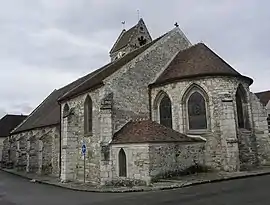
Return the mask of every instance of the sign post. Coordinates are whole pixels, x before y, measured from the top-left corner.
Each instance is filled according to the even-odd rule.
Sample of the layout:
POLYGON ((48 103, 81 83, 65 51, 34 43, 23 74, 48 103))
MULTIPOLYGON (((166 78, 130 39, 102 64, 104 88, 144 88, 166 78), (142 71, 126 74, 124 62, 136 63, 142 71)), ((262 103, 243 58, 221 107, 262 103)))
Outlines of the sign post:
POLYGON ((82 152, 84 160, 84 184, 85 182, 85 166, 86 162, 85 164, 86 158, 85 160, 86 150, 86 146, 84 142, 82 145, 82 152))

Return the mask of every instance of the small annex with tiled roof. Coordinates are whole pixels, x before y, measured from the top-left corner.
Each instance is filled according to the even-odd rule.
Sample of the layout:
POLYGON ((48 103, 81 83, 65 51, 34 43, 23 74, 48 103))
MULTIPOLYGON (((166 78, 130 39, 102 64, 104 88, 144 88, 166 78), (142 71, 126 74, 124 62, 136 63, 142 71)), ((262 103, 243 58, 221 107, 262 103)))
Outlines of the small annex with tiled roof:
POLYGON ((149 183, 154 179, 174 173, 179 173, 192 166, 202 166, 205 164, 204 159, 204 150, 206 141, 199 137, 190 137, 185 134, 180 133, 172 129, 150 120, 135 120, 127 123, 122 129, 115 133, 111 143, 112 157, 119 157, 119 162, 115 161, 112 165, 113 175, 117 176, 119 172, 123 177, 132 178, 149 183), (128 160, 127 156, 133 156, 133 162, 129 164, 128 171, 124 161, 128 160))
POLYGON ((118 144, 141 143, 176 143, 180 142, 184 143, 199 142, 205 142, 201 138, 197 137, 199 138, 190 137, 185 134, 180 133, 172 129, 158 123, 154 121, 148 120, 137 120, 135 121, 131 121, 127 123, 124 127, 114 134, 111 144, 118 144))

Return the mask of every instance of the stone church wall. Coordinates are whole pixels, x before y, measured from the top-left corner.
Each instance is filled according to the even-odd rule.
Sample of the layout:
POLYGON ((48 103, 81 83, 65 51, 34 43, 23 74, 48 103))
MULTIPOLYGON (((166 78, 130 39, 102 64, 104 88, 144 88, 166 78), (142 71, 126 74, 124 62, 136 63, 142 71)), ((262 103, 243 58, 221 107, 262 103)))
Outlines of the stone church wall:
MULTIPOLYGON (((87 94, 84 94, 68 101, 67 104, 72 111, 72 115, 66 118, 62 119, 62 173, 61 179, 64 181, 75 180, 82 180, 83 166, 83 162, 81 154, 81 147, 82 141, 85 141, 87 148, 86 170, 87 180, 94 183, 99 183, 101 171, 106 167, 101 167, 102 161, 101 144, 108 144, 114 133, 118 130, 132 118, 143 117, 149 118, 149 109, 148 86, 165 67, 166 63, 172 59, 173 55, 181 49, 185 48, 190 44, 181 35, 177 28, 168 34, 153 46, 117 71, 106 79, 104 81, 105 86, 88 93, 93 102, 93 132, 91 136, 84 135, 84 104, 87 94), (104 121, 102 116, 105 115, 101 109, 101 102, 104 97, 113 92, 113 107, 111 111, 112 117, 104 121), (112 123, 110 130, 110 138, 102 139, 103 131, 107 129, 107 122, 109 119, 112 123)), ((62 113, 65 104, 62 104, 62 113)))
POLYGON ((2 160, 2 153, 4 145, 4 142, 5 138, 4 137, 0 137, 0 163, 2 160))
POLYGON ((60 175, 59 174, 59 146, 60 136, 59 127, 55 126, 51 127, 47 127, 24 132, 17 134, 11 135, 6 143, 5 149, 4 151, 6 164, 10 160, 15 168, 20 171, 24 171, 29 172, 40 174, 48 174, 56 176, 60 175), (44 144, 47 145, 44 150, 44 144))
POLYGON ((255 94, 251 93, 250 94, 250 98, 252 110, 254 130, 253 135, 255 135, 257 144, 258 158, 260 165, 269 165, 270 161, 270 141, 268 128, 267 119, 267 111, 255 94))
POLYGON ((113 118, 113 133, 117 131, 131 119, 140 117, 145 118, 149 118, 149 100, 148 85, 153 82, 158 75, 164 70, 167 64, 179 50, 186 48, 190 45, 182 35, 179 29, 177 28, 170 32, 140 55, 128 63, 119 70, 106 79, 105 80, 105 85, 102 89, 104 93, 108 93, 112 92, 114 95, 113 118))
POLYGON ((150 176, 153 178, 165 178, 172 174, 178 174, 187 169, 193 166, 199 165, 200 166, 205 166, 204 157, 204 143, 171 143, 165 144, 150 144, 149 148, 150 162, 150 176))
MULTIPOLYGON (((72 113, 67 117, 62 119, 62 143, 61 178, 62 181, 83 181, 84 177, 84 160, 81 151, 81 147, 83 142, 85 142, 87 148, 86 157, 86 181, 95 184, 100 182, 100 163, 101 157, 100 134, 100 112, 99 114, 101 99, 104 96, 100 96, 100 88, 92 92, 84 94, 69 101, 67 103, 72 113), (93 104, 93 129, 92 134, 84 134, 84 103, 88 94, 90 96, 93 104)), ((64 108, 65 103, 61 105, 62 113, 64 108)))
MULTIPOLYGON (((162 91, 168 94, 172 102, 172 109, 173 129, 174 129, 182 133, 202 135, 207 140, 205 149, 206 165, 210 166, 218 170, 235 171, 239 169, 239 154, 236 121, 236 109, 235 96, 239 83, 241 83, 246 91, 248 97, 249 89, 248 84, 245 82, 236 78, 230 77, 207 77, 203 78, 191 79, 169 84, 159 87, 153 88, 151 92, 152 102, 152 119, 159 123, 157 102, 156 96, 162 91), (188 131, 187 122, 186 102, 184 98, 187 91, 193 87, 193 86, 198 87, 206 93, 207 97, 206 101, 208 129, 202 132, 197 132, 195 133, 188 131)), ((252 125, 252 116, 250 106, 248 102, 248 118, 252 125)))
POLYGON ((4 141, 3 142, 2 157, 2 167, 4 167, 8 166, 8 164, 10 160, 10 156, 9 151, 10 153, 9 149, 10 151, 10 144, 9 137, 6 137, 4 141))
POLYGON ((148 144, 124 144, 120 145, 112 145, 111 157, 112 161, 112 166, 111 168, 112 176, 111 180, 116 182, 129 180, 130 181, 136 181, 139 183, 149 183, 150 181, 149 170, 150 161, 149 156, 149 148, 148 144), (121 148, 125 151, 126 156, 127 168, 127 177, 119 177, 119 162, 118 155, 121 148))

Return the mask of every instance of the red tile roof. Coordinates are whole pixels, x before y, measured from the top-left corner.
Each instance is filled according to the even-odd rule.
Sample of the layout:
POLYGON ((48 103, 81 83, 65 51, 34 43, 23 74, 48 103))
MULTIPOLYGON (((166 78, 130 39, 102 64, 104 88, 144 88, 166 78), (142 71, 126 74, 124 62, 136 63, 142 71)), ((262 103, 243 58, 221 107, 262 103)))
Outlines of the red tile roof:
POLYGON ((164 126, 156 122, 149 120, 145 120, 141 121, 132 121, 128 122, 125 126, 116 133, 115 134, 112 141, 112 144, 136 143, 144 143, 165 142, 205 142, 201 139, 188 137, 187 135, 178 132, 170 128, 164 126))
POLYGON ((270 91, 265 91, 263 92, 259 92, 254 94, 260 99, 260 100, 263 105, 266 106, 270 100, 270 91))
POLYGON ((186 79, 195 77, 210 76, 232 76, 244 78, 249 81, 250 84, 252 84, 253 80, 247 77, 243 76, 233 68, 215 53, 204 44, 202 42, 184 50, 179 52, 165 70, 158 78, 153 85, 167 84, 173 81, 176 81, 180 79, 186 79))

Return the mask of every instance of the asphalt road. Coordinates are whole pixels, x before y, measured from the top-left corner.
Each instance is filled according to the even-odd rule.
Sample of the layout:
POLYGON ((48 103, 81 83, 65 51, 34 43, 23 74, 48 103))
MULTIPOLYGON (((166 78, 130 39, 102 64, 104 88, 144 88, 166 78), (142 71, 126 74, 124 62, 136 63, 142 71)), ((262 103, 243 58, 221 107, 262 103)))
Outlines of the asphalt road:
POLYGON ((121 205, 129 204, 127 205, 166 205, 170 204, 175 205, 255 205, 270 205, 270 175, 222 182, 218 183, 207 184, 179 189, 173 190, 150 192, 114 194, 98 193, 78 192, 47 185, 32 183, 25 179, 9 174, 0 171, 0 205, 92 205, 112 205, 116 204, 121 205))

